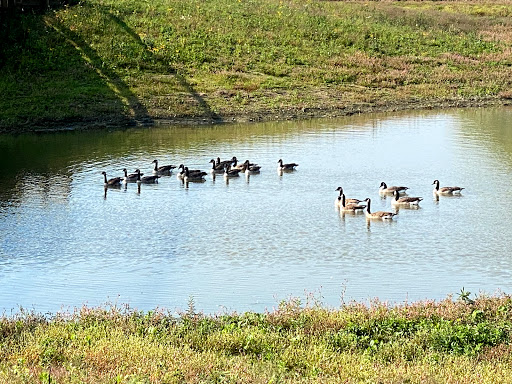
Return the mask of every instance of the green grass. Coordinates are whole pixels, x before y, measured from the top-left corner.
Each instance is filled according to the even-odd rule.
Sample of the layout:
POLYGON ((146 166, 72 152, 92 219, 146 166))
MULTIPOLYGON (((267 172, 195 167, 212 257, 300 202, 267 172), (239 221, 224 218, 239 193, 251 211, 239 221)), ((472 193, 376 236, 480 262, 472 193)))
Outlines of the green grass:
POLYGON ((337 309, 329 309, 319 305, 303 305, 296 299, 281 303, 277 311, 266 313, 229 313, 207 316, 194 311, 193 306, 178 316, 161 311, 142 312, 120 307, 86 308, 50 317, 24 311, 12 316, 0 318, 0 382, 11 383, 35 382, 70 383, 240 383, 355 382, 388 383, 422 382, 435 383, 486 383, 507 382, 512 374, 512 350, 510 344, 512 329, 512 299, 507 295, 493 297, 482 296, 470 301, 446 299, 440 302, 422 302, 392 306, 377 301, 367 305, 352 303, 337 309))
POLYGON ((507 100, 511 93, 512 59, 510 53, 512 38, 512 5, 506 1, 408 1, 392 2, 284 0, 133 1, 89 0, 48 12, 43 15, 23 14, 7 23, 3 37, 8 43, 0 46, 0 92, 5 96, 0 101, 0 128, 29 128, 39 124, 101 120, 149 122, 159 118, 226 119, 235 116, 268 116, 286 112, 293 114, 309 109, 336 110, 357 109, 369 104, 378 109, 390 105, 409 105, 420 102, 435 103, 474 100, 507 100))

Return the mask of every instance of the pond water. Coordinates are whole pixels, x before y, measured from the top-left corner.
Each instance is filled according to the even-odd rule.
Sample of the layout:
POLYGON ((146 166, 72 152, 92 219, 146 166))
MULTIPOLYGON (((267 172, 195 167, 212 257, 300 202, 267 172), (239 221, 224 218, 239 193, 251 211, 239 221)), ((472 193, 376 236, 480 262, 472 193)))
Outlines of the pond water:
POLYGON ((356 116, 333 120, 195 127, 163 127, 106 132, 66 132, 38 135, 0 136, 0 285, 0 311, 9 314, 21 307, 42 312, 54 312, 83 305, 126 304, 141 310, 156 309, 185 310, 192 301, 196 309, 208 313, 270 310, 291 297, 316 300, 332 308, 351 300, 366 302, 374 298, 396 303, 428 299, 439 300, 463 290, 478 293, 510 292, 512 285, 512 150, 512 109, 433 111, 409 114, 356 116), (121 168, 151 173, 153 159, 158 159, 161 165, 183 163, 191 168, 209 169, 211 158, 229 159, 234 156, 261 164, 262 174, 228 180, 208 175, 204 183, 182 184, 174 174, 160 179, 158 184, 104 190, 102 171, 109 177, 122 176, 121 168), (367 221, 364 215, 342 215, 334 206, 337 186, 342 186, 348 197, 372 198, 372 210, 391 210, 391 198, 378 195, 380 182, 409 186, 409 195, 424 197, 419 209, 401 209, 393 222, 367 221), (458 185, 466 188, 460 197, 432 197, 433 179, 439 179, 442 185, 458 185), (294 173, 277 174, 277 159, 300 164, 294 173))

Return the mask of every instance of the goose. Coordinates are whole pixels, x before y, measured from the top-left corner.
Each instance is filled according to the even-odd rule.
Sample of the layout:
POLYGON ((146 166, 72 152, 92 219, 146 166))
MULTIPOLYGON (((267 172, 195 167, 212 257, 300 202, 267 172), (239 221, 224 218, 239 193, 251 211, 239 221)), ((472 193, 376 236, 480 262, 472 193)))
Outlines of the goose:
POLYGON ((208 173, 202 171, 196 172, 192 172, 187 168, 189 167, 184 167, 184 174, 183 181, 188 183, 189 182, 193 182, 202 181, 206 180, 204 178, 207 174, 208 173))
POLYGON ((173 165, 158 166, 158 159, 157 161, 156 159, 151 162, 155 164, 154 166, 153 173, 154 175, 169 174, 172 170, 173 169, 177 167, 173 165))
POLYGON ((440 189, 440 184, 439 180, 435 179, 432 185, 435 185, 435 189, 433 190, 433 194, 438 196, 439 195, 445 195, 460 194, 463 189, 466 189, 457 186, 449 187, 441 187, 440 189))
POLYGON ((232 169, 230 165, 228 164, 225 166, 224 177, 230 178, 233 177, 238 177, 240 172, 241 172, 241 169, 232 169))
POLYGON ((241 171, 247 175, 250 174, 255 174, 260 173, 261 168, 262 167, 258 165, 253 163, 250 163, 249 160, 246 160, 242 165, 241 171))
POLYGON ((243 166, 244 163, 239 163, 237 158, 235 155, 232 159, 231 169, 238 169, 242 170, 243 166))
POLYGON ((398 215, 395 213, 391 212, 379 211, 371 213, 370 209, 371 199, 369 198, 364 199, 367 203, 365 213, 367 219, 375 219, 388 220, 392 220, 395 215, 398 215))
MULTIPOLYGON (((211 158, 210 163, 212 163, 212 167, 210 171, 212 173, 224 173, 225 171, 225 165, 228 163, 222 164, 217 164, 217 163, 213 158, 212 160, 211 158)), ((220 160, 219 157, 218 160, 220 160)))
POLYGON ((400 192, 404 192, 408 189, 410 189, 408 187, 400 186, 390 186, 389 188, 385 182, 381 182, 379 189, 379 193, 386 194, 392 194, 396 191, 400 192))
MULTIPOLYGON (((184 164, 180 164, 177 168, 182 170, 177 174, 177 178, 179 179, 183 179, 185 175, 185 168, 184 164)), ((204 172, 198 169, 192 169, 194 170, 189 169, 189 174, 197 173, 204 172)))
POLYGON ((100 173, 102 173, 104 177, 104 183, 105 187, 114 187, 119 186, 121 185, 122 177, 117 177, 111 178, 107 180, 106 172, 104 171, 100 173))
MULTIPOLYGON (((138 173, 132 173, 128 174, 126 168, 123 168, 122 171, 124 172, 124 176, 123 181, 126 183, 132 182, 136 182, 138 178, 138 173)), ((139 174, 142 176, 143 174, 144 173, 139 174)))
MULTIPOLYGON (((341 206, 341 197, 343 194, 343 189, 341 186, 337 188, 336 191, 339 191, 339 195, 337 199, 335 201, 335 205, 337 206, 341 206)), ((358 204, 362 202, 363 201, 355 198, 346 198, 346 203, 349 204, 358 204)))
POLYGON ((422 202, 423 198, 419 197, 399 197, 399 193, 398 191, 394 191, 394 198, 391 203, 391 204, 395 206, 398 205, 407 206, 414 205, 418 205, 421 200, 422 202))
MULTIPOLYGON (((243 169, 245 162, 241 163, 239 163, 237 158, 235 155, 232 159, 232 165, 231 163, 232 169, 243 169)), ((249 162, 249 160, 246 160, 246 161, 249 165, 250 166, 258 166, 256 165, 258 164, 249 162)))
POLYGON ((139 184, 143 183, 146 184, 158 183, 158 179, 162 176, 158 175, 146 176, 141 177, 141 174, 139 169, 134 170, 138 173, 137 182, 139 184))
POLYGON ((222 166, 224 169, 224 166, 228 164, 232 164, 235 158, 234 156, 231 160, 220 161, 220 157, 217 157, 217 159, 215 165, 218 166, 222 166))
POLYGON ((278 170, 291 171, 295 169, 298 165, 299 164, 294 163, 290 163, 284 164, 283 163, 282 159, 279 159, 278 162, 279 163, 278 170))
POLYGON ((339 206, 339 207, 341 211, 350 212, 362 212, 366 206, 364 205, 360 205, 357 203, 347 203, 346 199, 344 194, 341 194, 341 202, 339 206))

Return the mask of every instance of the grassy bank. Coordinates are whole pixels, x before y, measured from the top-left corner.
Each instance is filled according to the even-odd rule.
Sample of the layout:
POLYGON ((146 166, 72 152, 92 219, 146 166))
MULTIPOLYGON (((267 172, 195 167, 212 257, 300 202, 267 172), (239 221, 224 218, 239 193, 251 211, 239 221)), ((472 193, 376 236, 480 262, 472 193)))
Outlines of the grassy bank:
POLYGON ((82 122, 151 124, 156 121, 213 121, 252 120, 345 114, 363 111, 454 105, 483 105, 491 103, 507 103, 512 95, 512 3, 508 1, 394 1, 238 0, 153 0, 84 0, 41 14, 25 14, 2 20, 0 54, 0 130, 22 130, 42 126, 66 126, 82 122))
POLYGON ((0 383, 44 382, 49 383, 282 383, 318 382, 418 383, 507 383, 512 375, 512 351, 510 342, 512 331, 512 300, 508 296, 480 297, 473 301, 464 295, 465 300, 415 303, 391 307, 379 302, 370 305, 350 304, 338 309, 327 309, 320 306, 302 306, 295 300, 283 303, 273 312, 261 314, 251 313, 208 316, 194 313, 193 308, 179 316, 155 311, 146 313, 115 307, 78 310, 74 313, 49 318, 32 313, 0 318, 0 383))

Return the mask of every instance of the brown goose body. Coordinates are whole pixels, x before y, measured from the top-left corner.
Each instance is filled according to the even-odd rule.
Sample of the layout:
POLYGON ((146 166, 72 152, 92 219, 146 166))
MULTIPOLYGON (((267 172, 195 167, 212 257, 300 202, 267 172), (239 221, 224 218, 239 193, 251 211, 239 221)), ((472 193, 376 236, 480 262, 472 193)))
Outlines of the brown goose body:
POLYGON ((158 160, 154 159, 152 163, 156 164, 154 166, 153 173, 154 175, 158 175, 162 174, 164 175, 169 173, 177 166, 171 165, 158 166, 158 160))
POLYGON ((348 212, 363 212, 363 211, 366 207, 366 205, 361 205, 358 203, 347 203, 346 199, 344 194, 341 194, 341 203, 339 207, 341 211, 348 212))
POLYGON ((137 183, 140 184, 149 184, 158 183, 158 179, 160 178, 160 175, 145 176, 141 177, 141 174, 139 169, 136 169, 137 175, 138 173, 137 183))
POLYGON ((241 169, 233 169, 232 170, 231 165, 227 164, 225 167, 224 173, 224 177, 230 178, 233 177, 239 177, 239 173, 241 172, 241 169))
POLYGON ((440 183, 437 179, 431 184, 435 185, 435 187, 433 191, 434 195, 447 195, 460 194, 461 192, 464 188, 456 186, 448 187, 440 187, 440 183))
POLYGON ((102 173, 104 177, 104 185, 107 187, 111 187, 120 186, 122 181, 122 177, 116 177, 108 179, 107 178, 106 173, 104 170, 102 173))
POLYGON ((196 172, 192 172, 187 168, 189 167, 184 167, 184 176, 183 178, 184 182, 197 181, 205 181, 204 176, 208 175, 207 174, 207 173, 203 171, 196 172))
MULTIPOLYGON (((224 173, 225 169, 225 165, 229 164, 227 163, 222 163, 222 161, 219 165, 213 158, 212 160, 211 158, 210 163, 212 163, 212 167, 210 171, 211 172, 221 174, 219 173, 224 173)), ((220 161, 220 158, 217 159, 220 161)))
POLYGON ((298 165, 297 163, 283 163, 282 159, 279 159, 278 162, 279 163, 278 170, 287 171, 291 171, 295 169, 298 165))
MULTIPOLYGON (((184 164, 180 164, 178 167, 179 170, 180 168, 180 172, 178 172, 177 177, 179 179, 183 179, 185 176, 185 168, 184 164)), ((204 172, 198 169, 188 169, 190 175, 191 174, 195 174, 203 172, 204 174, 204 172)))
MULTIPOLYGON (((132 173, 128 174, 126 168, 123 168, 124 175, 123 180, 126 183, 132 182, 136 182, 138 178, 138 174, 136 173, 132 173)), ((141 177, 143 174, 144 173, 141 173, 141 177)))
POLYGON ((373 219, 388 220, 392 220, 394 216, 398 215, 397 214, 392 212, 380 211, 374 212, 372 213, 370 209, 371 199, 369 198, 364 199, 367 203, 365 214, 367 219, 373 219))
MULTIPOLYGON (((338 187, 335 191, 339 191, 339 195, 335 201, 335 205, 339 207, 341 204, 342 195, 344 195, 342 187, 338 187)), ((358 204, 362 202, 363 201, 355 198, 345 198, 347 204, 358 204)))
POLYGON ((234 157, 230 160, 221 161, 220 157, 217 157, 217 159, 215 163, 216 166, 222 166, 223 170, 225 166, 225 165, 229 164, 230 166, 233 162, 235 157, 234 157))
POLYGON ((253 174, 260 173, 261 168, 262 167, 254 163, 250 163, 249 159, 248 161, 247 159, 242 165, 241 171, 244 173, 249 174, 253 174))
POLYGON ((396 191, 400 192, 398 193, 405 192, 408 188, 409 190, 409 187, 401 186, 389 186, 389 188, 385 182, 381 182, 379 189, 379 193, 386 194, 392 194, 396 191))
POLYGON ((400 197, 398 191, 394 191, 394 198, 391 203, 393 205, 400 205, 405 206, 416 205, 420 204, 418 203, 424 199, 420 197, 400 197))

